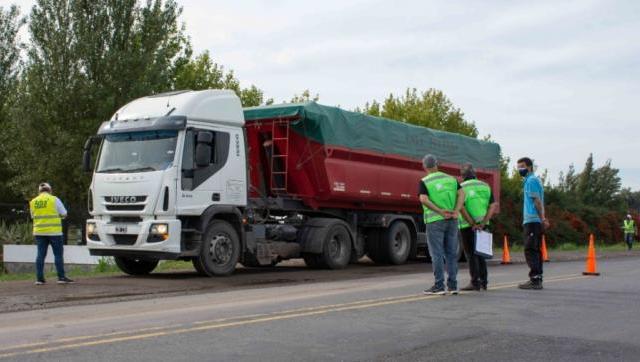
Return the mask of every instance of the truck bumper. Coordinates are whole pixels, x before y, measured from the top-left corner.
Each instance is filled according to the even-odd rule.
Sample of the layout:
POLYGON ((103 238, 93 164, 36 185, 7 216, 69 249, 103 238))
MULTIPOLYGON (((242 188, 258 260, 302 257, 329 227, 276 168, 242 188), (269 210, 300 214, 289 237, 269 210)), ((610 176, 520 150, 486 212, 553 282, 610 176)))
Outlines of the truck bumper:
POLYGON ((108 222, 97 219, 89 219, 86 224, 94 223, 95 227, 94 235, 85 235, 86 243, 91 255, 104 256, 145 257, 161 259, 175 259, 179 257, 181 253, 181 224, 180 220, 157 220, 153 219, 147 220, 137 223, 130 223, 124 224, 108 222), (166 224, 168 229, 168 234, 165 240, 154 241, 154 238, 150 237, 150 231, 153 224, 166 224))

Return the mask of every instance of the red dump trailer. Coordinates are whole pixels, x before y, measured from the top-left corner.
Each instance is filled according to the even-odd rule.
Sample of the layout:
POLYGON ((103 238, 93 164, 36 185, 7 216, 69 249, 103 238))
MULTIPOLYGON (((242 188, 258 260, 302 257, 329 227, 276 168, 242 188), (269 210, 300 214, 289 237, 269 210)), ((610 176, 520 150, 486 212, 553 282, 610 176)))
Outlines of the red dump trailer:
POLYGON ((480 178, 491 185, 497 201, 500 195, 499 148, 497 144, 459 135, 325 106, 313 102, 302 104, 288 104, 244 109, 247 149, 251 223, 258 230, 257 249, 266 240, 272 239, 271 247, 255 255, 270 255, 254 262, 262 265, 291 257, 302 256, 310 266, 344 267, 346 258, 355 261, 366 254, 376 262, 400 264, 426 248, 425 227, 422 221, 422 210, 418 198, 418 185, 424 174, 421 158, 429 152, 439 158, 442 171, 458 177, 461 164, 469 162, 474 165, 480 178), (336 229, 347 241, 342 247, 349 256, 331 254, 332 236, 336 229), (295 243, 295 247, 274 241, 283 237, 295 243))

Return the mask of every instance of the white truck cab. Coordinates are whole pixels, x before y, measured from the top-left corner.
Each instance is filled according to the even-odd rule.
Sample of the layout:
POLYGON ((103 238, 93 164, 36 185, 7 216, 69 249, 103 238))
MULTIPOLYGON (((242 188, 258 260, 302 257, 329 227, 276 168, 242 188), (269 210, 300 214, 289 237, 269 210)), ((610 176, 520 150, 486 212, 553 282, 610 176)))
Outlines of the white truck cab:
POLYGON ((92 255, 114 256, 119 268, 130 274, 145 274, 154 269, 160 259, 192 259, 198 270, 210 275, 230 273, 228 263, 237 259, 240 247, 238 241, 222 234, 211 237, 210 254, 213 263, 196 262, 200 253, 199 243, 204 215, 218 214, 234 223, 247 203, 247 167, 243 132, 244 118, 240 100, 232 90, 204 90, 171 92, 137 99, 124 106, 98 128, 98 135, 87 142, 83 159, 85 169, 91 169, 91 146, 100 143, 98 155, 89 192, 89 212, 91 217, 87 222, 86 243, 92 255))

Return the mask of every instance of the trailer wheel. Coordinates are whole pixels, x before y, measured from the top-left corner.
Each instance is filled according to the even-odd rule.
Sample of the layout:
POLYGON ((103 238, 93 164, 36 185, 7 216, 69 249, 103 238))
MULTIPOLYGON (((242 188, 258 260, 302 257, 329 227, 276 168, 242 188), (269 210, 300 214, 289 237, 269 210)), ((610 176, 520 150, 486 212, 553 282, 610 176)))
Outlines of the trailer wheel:
POLYGON ((397 265, 404 264, 407 260, 411 250, 412 240, 410 231, 405 222, 394 222, 391 227, 386 230, 384 237, 384 241, 383 250, 386 257, 384 258, 391 264, 397 265))
POLYGON ((351 257, 351 240, 349 232, 342 224, 337 223, 330 226, 325 238, 323 245, 323 251, 321 255, 323 264, 330 269, 343 269, 348 265, 351 257))
POLYGON ((382 247, 382 240, 381 236, 382 230, 378 228, 372 228, 367 230, 366 235, 366 245, 367 255, 374 263, 379 264, 386 264, 387 262, 386 256, 387 256, 382 247))
POLYGON ((240 253, 240 245, 239 238, 234 228, 227 221, 216 220, 209 224, 203 236, 203 240, 201 246, 200 255, 194 259, 194 265, 197 263, 196 270, 200 271, 201 268, 207 276, 224 276, 233 273, 238 262, 240 253))
POLYGON ((127 274, 132 275, 145 275, 151 273, 155 269, 158 264, 159 260, 153 259, 132 258, 124 257, 114 257, 116 264, 120 270, 127 274))

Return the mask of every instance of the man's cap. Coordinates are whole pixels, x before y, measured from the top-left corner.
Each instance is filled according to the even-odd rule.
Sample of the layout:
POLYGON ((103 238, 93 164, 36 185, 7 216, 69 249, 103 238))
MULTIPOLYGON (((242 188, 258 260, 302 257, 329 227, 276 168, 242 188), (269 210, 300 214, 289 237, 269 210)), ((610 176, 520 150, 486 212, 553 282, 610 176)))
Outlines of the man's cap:
POLYGON ((40 183, 38 188, 39 192, 47 191, 51 191, 52 189, 50 185, 46 182, 41 182, 43 183, 40 183))
POLYGON ((425 168, 429 168, 430 169, 434 168, 438 166, 438 162, 437 157, 431 154, 428 154, 424 156, 422 161, 425 168))
POLYGON ((629 214, 627 214, 627 218, 631 218, 631 215, 629 214))

